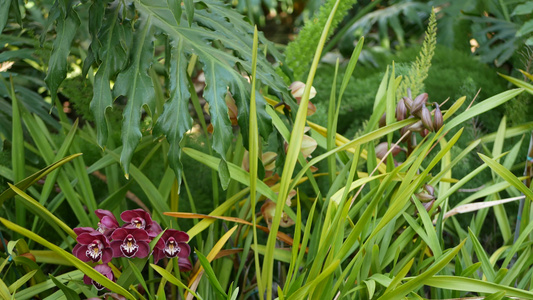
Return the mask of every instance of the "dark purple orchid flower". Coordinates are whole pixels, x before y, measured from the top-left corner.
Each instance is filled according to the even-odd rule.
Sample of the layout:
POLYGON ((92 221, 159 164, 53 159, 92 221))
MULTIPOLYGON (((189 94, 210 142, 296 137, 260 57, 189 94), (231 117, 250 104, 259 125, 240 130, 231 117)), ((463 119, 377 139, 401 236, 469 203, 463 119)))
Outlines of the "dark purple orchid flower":
POLYGON ((185 232, 173 229, 167 229, 158 241, 155 247, 154 252, 154 259, 156 264, 161 258, 165 257, 172 258, 176 257, 183 258, 187 258, 190 254, 190 247, 187 243, 190 237, 185 232))
POLYGON ((113 240, 111 243, 111 247, 113 250, 113 257, 125 257, 129 258, 134 257, 142 258, 147 257, 150 253, 150 248, 149 243, 151 239, 150 238, 145 230, 136 228, 117 228, 113 233, 111 237, 113 240))
POLYGON ((120 227, 118 222, 116 218, 110 211, 101 209, 96 209, 95 213, 100 220, 97 230, 103 234, 108 237, 112 234, 114 230, 120 227))
POLYGON ((178 257, 178 264, 180 272, 187 272, 191 270, 192 270, 192 265, 189 259, 190 258, 186 258, 178 257))
POLYGON ((123 225, 123 228, 135 228, 142 229, 146 230, 149 236, 153 238, 163 231, 162 230, 159 224, 151 219, 151 217, 149 213, 142 209, 135 209, 133 210, 124 211, 120 216, 123 221, 127 223, 123 225))
POLYGON ((78 228, 74 228, 73 230, 76 234, 78 236, 82 234, 83 233, 90 233, 96 231, 94 228, 90 227, 76 227, 78 228))
POLYGON ((113 256, 113 251, 110 246, 108 239, 101 233, 93 229, 93 232, 82 232, 76 239, 78 243, 73 249, 72 253, 78 258, 83 261, 86 262, 90 261, 97 262, 101 260, 104 264, 110 262, 113 256))
MULTIPOLYGON (((105 276, 109 279, 115 282, 115 278, 113 273, 111 267, 105 264, 95 265, 94 269, 105 276)), ((101 290, 105 287, 93 279, 92 280, 89 276, 85 275, 84 276, 83 280, 85 284, 92 284, 95 286, 97 290, 101 290)))

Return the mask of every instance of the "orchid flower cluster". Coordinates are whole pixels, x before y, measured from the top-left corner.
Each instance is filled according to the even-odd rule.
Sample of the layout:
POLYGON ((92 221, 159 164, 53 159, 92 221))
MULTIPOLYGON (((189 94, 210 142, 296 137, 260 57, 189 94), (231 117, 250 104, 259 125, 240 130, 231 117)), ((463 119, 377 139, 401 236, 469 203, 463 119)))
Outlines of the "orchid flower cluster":
MULTIPOLYGON (((163 231, 160 225, 152 219, 149 213, 142 209, 135 209, 122 212, 120 217, 124 223, 121 227, 114 214, 107 210, 97 209, 95 213, 99 219, 97 230, 91 227, 82 227, 74 228, 74 232, 78 235, 76 239, 78 243, 72 250, 73 255, 85 262, 103 263, 94 267, 95 269, 106 276, 111 280, 115 279, 108 264, 113 258, 119 257, 134 258, 145 258, 153 254, 155 263, 164 257, 171 258, 178 257, 178 264, 181 272, 193 269, 188 257, 190 253, 190 247, 187 243, 190 237, 185 232, 173 229, 168 229, 164 232, 151 252, 149 243, 163 231)), ((86 276, 83 281, 88 284, 92 283, 98 289, 102 290, 103 286, 86 276)))

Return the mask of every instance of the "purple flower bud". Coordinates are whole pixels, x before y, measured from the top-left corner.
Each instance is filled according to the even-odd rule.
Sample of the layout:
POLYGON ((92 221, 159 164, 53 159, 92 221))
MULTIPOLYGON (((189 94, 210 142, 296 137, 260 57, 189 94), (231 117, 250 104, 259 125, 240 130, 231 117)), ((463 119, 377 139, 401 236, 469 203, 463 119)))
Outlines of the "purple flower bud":
POLYGON ((386 124, 386 113, 383 113, 383 114, 379 120, 379 126, 380 128, 385 126, 386 124))
POLYGON ((403 120, 406 118, 407 112, 407 108, 403 99, 400 99, 396 107, 396 119, 399 121, 403 120))
POLYGON ((425 93, 418 95, 413 101, 413 103, 411 109, 411 114, 413 115, 417 115, 419 114, 421 109, 425 106, 426 103, 428 98, 428 94, 426 93, 425 93))
POLYGON ((434 114, 434 121, 433 123, 435 131, 438 131, 443 125, 443 116, 439 106, 435 101, 434 105, 436 106, 434 114))
POLYGON ((423 106, 420 113, 422 122, 426 128, 430 131, 433 131, 433 124, 431 116, 431 114, 426 106, 423 106))
POLYGON ((403 100, 405 105, 407 109, 411 110, 412 109, 413 101, 410 97, 403 97, 402 100, 403 100))
MULTIPOLYGON (((388 151, 388 142, 382 142, 375 147, 375 153, 377 158, 379 159, 383 159, 388 151)), ((392 155, 395 156, 401 152, 402 150, 399 146, 395 145, 391 145, 395 147, 393 149, 391 152, 392 155)))

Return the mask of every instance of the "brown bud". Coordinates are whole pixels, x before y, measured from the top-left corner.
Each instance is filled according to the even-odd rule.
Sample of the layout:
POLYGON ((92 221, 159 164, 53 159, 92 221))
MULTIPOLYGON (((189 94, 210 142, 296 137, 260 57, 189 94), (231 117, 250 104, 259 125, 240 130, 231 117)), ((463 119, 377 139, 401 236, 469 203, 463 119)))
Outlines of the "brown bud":
POLYGON ((415 194, 415 196, 422 202, 427 202, 434 199, 434 196, 428 194, 424 192, 423 192, 415 194))
POLYGON ((407 97, 403 97, 402 100, 404 100, 404 103, 407 109, 411 110, 413 104, 413 100, 411 98, 407 97))
POLYGON ((423 137, 423 138, 427 136, 429 134, 429 130, 425 128, 421 131, 420 132, 421 137, 423 137))
POLYGON ((424 105, 421 109, 421 113, 420 111, 421 117, 420 115, 423 124, 429 131, 433 131, 433 124, 431 116, 431 114, 426 106, 424 105))
POLYGON ((427 93, 423 93, 423 94, 418 95, 413 101, 411 112, 412 115, 418 115, 420 110, 424 107, 426 103, 428 98, 428 94, 427 93))
POLYGON ((443 125, 443 116, 439 106, 435 101, 434 105, 436 106, 434 114, 434 121, 433 123, 435 131, 438 131, 443 125))
POLYGON ((383 114, 380 119, 379 122, 379 126, 380 128, 385 126, 386 124, 386 113, 383 113, 383 114))
POLYGON ((419 132, 423 130, 424 129, 424 125, 423 125, 422 121, 419 121, 415 123, 406 128, 412 132, 419 132))
POLYGON ((434 196, 434 187, 430 185, 426 184, 424 186, 424 190, 428 192, 431 196, 434 196))
MULTIPOLYGON (((375 147, 375 153, 377 158, 379 159, 383 159, 388 151, 388 142, 382 142, 375 147)), ((402 151, 401 147, 400 147, 396 145, 391 145, 395 147, 393 149, 391 152, 392 155, 395 156, 398 154, 402 151)))
POLYGON ((407 112, 407 108, 403 99, 400 99, 396 107, 396 119, 399 121, 403 120, 406 118, 407 112))

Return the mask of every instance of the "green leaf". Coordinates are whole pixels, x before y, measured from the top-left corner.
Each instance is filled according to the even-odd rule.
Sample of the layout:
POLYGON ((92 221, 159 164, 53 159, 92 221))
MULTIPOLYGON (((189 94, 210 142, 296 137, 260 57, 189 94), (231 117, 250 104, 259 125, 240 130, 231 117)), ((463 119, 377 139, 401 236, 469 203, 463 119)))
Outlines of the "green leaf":
POLYGON ((533 200, 533 192, 528 188, 512 173, 500 164, 495 160, 488 157, 480 153, 477 153, 483 161, 494 171, 501 177, 512 185, 525 195, 531 200, 533 200))
POLYGON ((518 37, 526 35, 532 32, 533 30, 533 20, 528 20, 530 21, 525 22, 516 33, 517 38, 518 37))
POLYGON ((114 87, 114 91, 115 96, 122 95, 126 96, 128 100, 125 108, 123 112, 122 137, 123 146, 120 161, 125 173, 127 179, 129 176, 129 165, 135 149, 139 143, 142 136, 140 129, 141 109, 145 106, 152 112, 154 111, 155 101, 155 94, 152 80, 148 73, 151 64, 153 53, 152 33, 150 20, 141 19, 141 24, 134 38, 133 47, 135 50, 131 58, 132 62, 130 66, 118 75, 114 87))
POLYGON ((17 188, 16 186, 9 184, 9 187, 17 193, 21 198, 19 198, 27 208, 40 217, 48 223, 58 231, 59 231, 59 227, 60 228, 74 239, 77 237, 76 233, 67 225, 53 214, 49 211, 37 201, 22 191, 17 188))
POLYGON ((66 298, 70 300, 70 299, 74 300, 81 299, 79 296, 79 294, 75 292, 75 291, 68 287, 58 280, 52 275, 50 273, 50 278, 58 288, 60 288, 66 298))
POLYGON ((220 284, 214 271, 206 257, 200 252, 199 251, 195 251, 202 266, 207 276, 209 281, 222 296, 227 298, 228 296, 225 292, 220 284))
POLYGON ((190 293, 195 297, 199 299, 204 299, 198 295, 184 284, 182 282, 169 272, 162 268, 154 264, 150 264, 150 266, 164 278, 169 282, 177 286, 186 290, 190 293))
POLYGON ((508 101, 517 96, 525 90, 522 89, 512 89, 514 90, 509 90, 489 98, 473 106, 456 117, 446 123, 441 132, 445 132, 453 128, 463 122, 471 119, 476 116, 492 109, 508 101))
POLYGON ((487 254, 473 232, 472 232, 470 228, 469 229, 469 233, 471 240, 473 244, 474 250, 476 254, 478 259, 481 263, 481 268, 482 266, 483 273, 487 278, 488 281, 493 282, 496 276, 496 272, 495 272, 493 267, 489 260, 487 254))
POLYGON ((533 12, 533 2, 529 1, 525 2, 527 3, 521 4, 516 6, 511 15, 511 16, 518 15, 522 15, 529 14, 533 12))
MULTIPOLYGON (((23 191, 32 185, 36 182, 64 164, 81 155, 81 153, 77 154, 71 155, 62 159, 35 173, 21 181, 14 185, 19 189, 23 191)), ((13 197, 16 195, 15 191, 10 188, 0 194, 0 205, 2 205, 4 201, 13 197)))
POLYGON ((525 290, 484 281, 460 276, 451 276, 441 275, 426 279, 424 284, 428 286, 445 289, 461 291, 481 293, 496 293, 504 291, 507 297, 516 297, 522 299, 533 299, 533 292, 525 290))
POLYGON ((58 18, 56 30, 57 34, 53 44, 53 48, 48 65, 48 71, 44 80, 50 90, 50 93, 53 99, 57 99, 57 92, 60 85, 66 77, 67 73, 67 58, 70 52, 71 45, 72 41, 76 35, 78 27, 80 26, 80 20, 77 14, 74 10, 70 9, 68 16, 63 15, 58 18))
MULTIPOLYGON (((90 50, 94 49, 95 53, 93 55, 97 56, 102 62, 97 71, 94 78, 93 89, 93 97, 90 104, 90 108, 94 116, 97 132, 97 138, 99 146, 103 146, 107 143, 108 131, 106 116, 106 111, 112 107, 113 98, 110 86, 110 81, 123 66, 128 59, 127 52, 123 46, 129 44, 129 33, 127 23, 122 24, 119 18, 120 4, 115 10, 106 12, 105 21, 99 31, 98 40, 92 43, 90 50), (100 45, 100 47, 93 46, 93 44, 100 45)), ((105 4, 101 3, 98 5, 102 6, 105 4)), ((92 5, 97 5, 96 2, 92 5)))
MULTIPOLYGON (((27 288, 20 291, 15 294, 15 299, 19 300, 34 299, 35 296, 43 292, 51 289, 56 287, 56 285, 51 279, 33 286, 31 288, 27 288)), ((65 273, 56 277, 56 280, 65 283, 69 281, 81 281, 84 275, 80 270, 76 270, 69 272, 65 273)))
MULTIPOLYGON (((251 37, 253 29, 243 18, 241 14, 227 8, 224 3, 204 1, 206 7, 194 10, 194 24, 190 27, 182 23, 178 24, 174 16, 166 5, 155 5, 151 2, 138 0, 136 6, 142 16, 152 17, 153 24, 169 36, 171 40, 183 42, 182 53, 189 55, 196 54, 203 67, 206 85, 203 97, 208 100, 213 128, 213 149, 224 158, 229 148, 233 134, 229 120, 227 107, 225 99, 228 88, 235 99, 239 112, 239 122, 242 131, 247 130, 248 105, 250 90, 249 84, 235 66, 239 65, 246 72, 251 73, 252 51, 252 41, 251 37), (224 47, 230 48, 236 55, 229 54, 224 47), (223 47, 212 47, 213 42, 223 47)), ((284 82, 277 74, 272 65, 263 55, 259 55, 257 78, 265 85, 289 99, 290 97, 284 82)), ((260 134, 267 139, 270 128, 267 115, 264 111, 265 103, 262 97, 257 97, 257 104, 260 134)), ((262 45, 267 45, 270 53, 277 59, 281 57, 273 45, 260 34, 259 39, 262 45)), ((244 143, 247 146, 247 134, 243 133, 244 143)))
MULTIPOLYGON (((128 260, 129 266, 131 271, 132 271, 136 278, 142 286, 143 287, 145 291, 149 291, 147 285, 142 274, 135 264, 130 260, 128 260)), ((150 292, 148 292, 149 299, 153 299, 153 297, 150 292)))
MULTIPOLYGON (((187 18, 189 27, 191 27, 193 22, 194 12, 194 5, 193 0, 184 0, 184 4, 187 18)), ((177 5, 181 7, 181 3, 177 5)))
POLYGON ((8 287, 11 294, 15 293, 15 291, 25 284, 28 281, 34 276, 37 271, 38 270, 33 270, 28 273, 25 274, 20 278, 8 287))
POLYGON ((427 285, 427 281, 431 279, 432 277, 449 263, 455 257, 466 241, 466 238, 457 246, 441 256, 441 259, 437 261, 429 268, 423 273, 411 279, 404 284, 388 293, 383 294, 379 299, 395 300, 403 298, 406 295, 411 292, 423 285, 427 285))
POLYGON ((4 28, 7 23, 9 15, 9 13, 11 5, 11 0, 0 0, 0 34, 1 34, 4 28))
POLYGON ((155 134, 163 133, 166 136, 170 145, 168 153, 169 163, 175 174, 178 181, 178 186, 181 186, 181 176, 183 167, 181 163, 181 148, 179 144, 183 138, 185 132, 191 128, 192 124, 192 120, 188 109, 190 94, 188 86, 187 73, 187 60, 183 48, 183 40, 171 43, 172 46, 169 78, 170 82, 170 99, 165 103, 163 112, 159 118, 155 128, 155 134))

